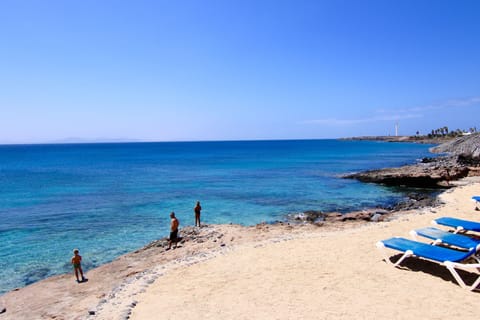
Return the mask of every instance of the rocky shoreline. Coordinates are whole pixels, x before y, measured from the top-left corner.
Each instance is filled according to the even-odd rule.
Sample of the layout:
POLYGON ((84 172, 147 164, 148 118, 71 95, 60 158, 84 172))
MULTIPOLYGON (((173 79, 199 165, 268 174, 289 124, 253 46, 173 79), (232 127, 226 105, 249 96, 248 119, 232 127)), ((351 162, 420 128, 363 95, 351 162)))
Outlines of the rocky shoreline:
POLYGON ((480 134, 473 134, 468 136, 463 137, 452 140, 430 149, 431 153, 439 153, 447 155, 430 158, 425 158, 419 163, 412 165, 403 166, 398 168, 387 168, 350 174, 343 176, 343 178, 352 179, 356 179, 363 182, 372 183, 377 183, 389 186, 400 186, 422 188, 449 188, 452 182, 467 177, 476 176, 480 176, 480 134))
MULTIPOLYGON (((480 134, 473 134, 468 136, 452 139, 421 139, 417 137, 366 137, 350 138, 344 140, 365 140, 399 142, 418 142, 423 143, 444 142, 429 150, 433 153, 447 154, 443 156, 424 158, 420 163, 394 168, 385 168, 344 175, 344 179, 355 179, 367 183, 375 183, 393 187, 406 187, 438 190, 450 188, 456 185, 456 181, 468 177, 480 176, 480 134)), ((364 210, 351 212, 344 214, 336 212, 325 212, 313 210, 287 216, 287 221, 293 223, 310 223, 320 225, 326 222, 339 222, 357 220, 378 222, 384 220, 390 214, 401 211, 418 209, 428 207, 434 207, 440 204, 437 198, 438 192, 426 192, 418 191, 408 193, 408 199, 388 207, 370 208, 364 210)))
POLYGON ((352 211, 347 213, 333 212, 323 212, 319 210, 310 210, 299 213, 287 215, 286 223, 297 224, 313 224, 319 226, 321 226, 327 223, 339 223, 347 221, 358 221, 375 222, 384 221, 393 214, 405 211, 426 208, 433 208, 441 204, 437 197, 438 193, 437 192, 431 193, 413 192, 415 193, 409 193, 407 199, 391 206, 371 208, 367 208, 362 210, 352 211))

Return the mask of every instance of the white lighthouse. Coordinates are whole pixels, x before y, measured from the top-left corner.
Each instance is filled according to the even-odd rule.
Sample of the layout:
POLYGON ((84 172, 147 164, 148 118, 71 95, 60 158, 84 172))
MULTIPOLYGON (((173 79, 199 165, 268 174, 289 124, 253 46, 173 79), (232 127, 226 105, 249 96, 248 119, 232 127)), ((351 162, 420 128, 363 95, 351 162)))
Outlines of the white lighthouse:
POLYGON ((395 124, 395 136, 398 136, 398 128, 399 126, 397 121, 395 124))

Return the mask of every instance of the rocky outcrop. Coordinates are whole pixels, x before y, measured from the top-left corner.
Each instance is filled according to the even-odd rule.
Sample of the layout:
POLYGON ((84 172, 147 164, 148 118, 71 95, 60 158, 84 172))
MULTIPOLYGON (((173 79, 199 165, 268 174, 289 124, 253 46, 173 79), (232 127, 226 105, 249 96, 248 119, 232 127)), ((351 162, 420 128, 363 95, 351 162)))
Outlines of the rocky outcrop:
POLYGON ((430 207, 434 207, 440 204, 440 200, 436 197, 438 193, 428 193, 416 192, 412 192, 407 195, 407 200, 402 201, 393 205, 393 206, 386 208, 387 209, 393 211, 413 210, 414 209, 430 207))
POLYGON ((287 221, 291 223, 309 223, 314 224, 320 226, 326 223, 330 223, 352 221, 372 221, 374 222, 383 221, 385 215, 391 212, 389 210, 381 209, 377 209, 368 209, 360 211, 355 211, 344 214, 337 212, 328 212, 326 213, 321 211, 311 210, 300 213, 295 214, 291 214, 287 216, 287 221))
POLYGON ((480 134, 475 134, 456 139, 430 149, 431 152, 442 153, 448 153, 448 156, 433 158, 424 158, 421 163, 395 168, 388 168, 368 171, 346 175, 344 178, 356 179, 363 182, 378 183, 390 186, 401 186, 429 188, 449 187, 452 180, 457 180, 465 177, 469 175, 471 171, 477 175, 475 168, 480 166, 480 134))
MULTIPOLYGON (((219 232, 214 228, 208 228, 208 225, 203 224, 201 228, 189 226, 180 229, 178 241, 179 244, 185 244, 186 242, 190 242, 200 244, 209 241, 218 242, 216 241, 221 241, 224 235, 223 233, 219 232)), ((150 243, 143 248, 135 252, 139 252, 141 250, 145 250, 156 247, 161 247, 165 248, 168 247, 168 238, 161 238, 163 239, 156 240, 150 243)))
POLYGON ((287 214, 286 222, 294 224, 311 224, 321 226, 325 223, 334 223, 352 221, 364 221, 375 222, 384 221, 388 215, 395 212, 437 206, 439 203, 435 193, 412 192, 408 194, 406 199, 400 202, 390 206, 371 208, 358 211, 354 211, 346 213, 334 212, 325 212, 318 210, 308 210, 304 212, 287 214))
POLYGON ((363 182, 378 183, 390 186, 400 186, 428 188, 448 187, 450 181, 459 179, 468 176, 469 168, 461 164, 453 157, 447 157, 443 158, 438 158, 434 160, 426 159, 419 164, 404 166, 397 168, 387 168, 356 173, 344 176, 344 178, 356 179, 363 182))
POLYGON ((447 153, 458 158, 463 163, 467 162, 471 164, 480 164, 480 132, 475 134, 467 135, 451 141, 447 142, 435 147, 431 148, 430 151, 434 153, 447 153))
POLYGON ((434 153, 448 153, 456 155, 465 155, 470 156, 476 158, 480 158, 480 132, 475 134, 467 135, 448 142, 442 144, 438 146, 431 148, 430 151, 434 153))

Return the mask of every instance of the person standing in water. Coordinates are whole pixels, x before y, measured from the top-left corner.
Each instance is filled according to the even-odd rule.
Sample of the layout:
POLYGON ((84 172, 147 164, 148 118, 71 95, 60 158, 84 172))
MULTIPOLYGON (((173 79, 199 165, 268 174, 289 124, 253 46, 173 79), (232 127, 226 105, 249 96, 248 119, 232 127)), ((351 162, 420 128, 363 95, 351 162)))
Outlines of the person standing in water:
POLYGON ((195 220, 195 226, 196 226, 200 227, 200 221, 201 209, 200 201, 197 201, 195 208, 194 206, 195 220))

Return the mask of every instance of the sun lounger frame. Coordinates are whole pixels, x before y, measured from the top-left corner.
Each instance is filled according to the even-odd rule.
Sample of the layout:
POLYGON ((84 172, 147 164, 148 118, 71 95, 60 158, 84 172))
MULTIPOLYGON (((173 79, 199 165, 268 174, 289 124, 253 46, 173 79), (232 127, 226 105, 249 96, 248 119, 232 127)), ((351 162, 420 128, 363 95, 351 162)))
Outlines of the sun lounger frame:
MULTIPOLYGON (((475 257, 474 253, 476 252, 472 251, 470 256, 467 256, 463 261, 467 260, 468 258, 473 257, 477 260, 477 263, 471 264, 467 264, 459 262, 445 261, 440 261, 427 258, 420 255, 416 255, 413 251, 408 249, 404 251, 404 250, 397 249, 386 247, 382 241, 376 242, 376 247, 381 251, 387 264, 391 265, 395 267, 399 267, 402 262, 407 258, 412 257, 418 258, 433 262, 446 267, 460 286, 465 289, 472 291, 476 289, 480 284, 480 274, 471 286, 467 285, 458 273, 457 270, 463 270, 468 272, 472 272, 478 273, 480 269, 480 264, 479 259, 475 257), (388 256, 386 248, 404 253, 396 262, 391 262, 389 254, 388 256)), ((415 241, 406 239, 404 240, 410 241, 417 242, 415 241)), ((455 251, 453 249, 449 249, 443 249, 455 251)), ((431 246, 430 245, 422 243, 427 246, 431 246)))

